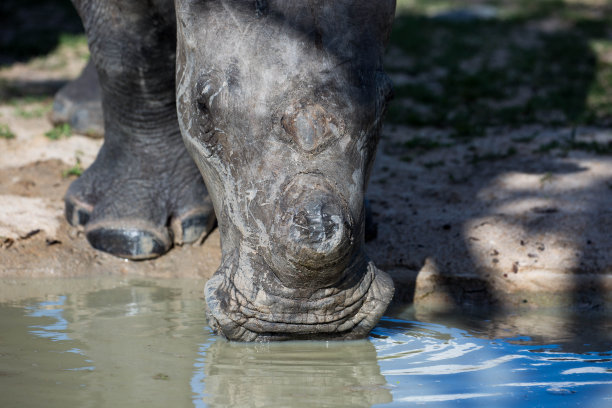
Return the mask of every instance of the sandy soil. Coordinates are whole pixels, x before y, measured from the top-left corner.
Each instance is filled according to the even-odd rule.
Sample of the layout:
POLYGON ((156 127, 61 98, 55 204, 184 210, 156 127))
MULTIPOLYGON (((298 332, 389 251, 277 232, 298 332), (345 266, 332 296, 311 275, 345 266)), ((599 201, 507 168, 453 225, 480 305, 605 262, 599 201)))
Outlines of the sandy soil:
MULTIPOLYGON (((69 226, 63 219, 63 196, 74 176, 65 177, 61 174, 71 165, 62 159, 41 157, 27 164, 0 169, 0 273, 1 277, 69 277, 111 275, 133 275, 170 278, 174 277, 207 278, 216 270, 220 261, 219 235, 215 230, 202 245, 187 246, 174 248, 169 254, 154 261, 129 262, 92 249, 87 242, 82 232, 69 226)), ((79 143, 66 143, 65 149, 78 149, 79 143)), ((85 140, 85 145, 95 149, 100 144, 85 140)), ((78 142, 81 137, 72 135, 71 141, 78 142)), ((14 154, 25 154, 19 148, 14 154)))

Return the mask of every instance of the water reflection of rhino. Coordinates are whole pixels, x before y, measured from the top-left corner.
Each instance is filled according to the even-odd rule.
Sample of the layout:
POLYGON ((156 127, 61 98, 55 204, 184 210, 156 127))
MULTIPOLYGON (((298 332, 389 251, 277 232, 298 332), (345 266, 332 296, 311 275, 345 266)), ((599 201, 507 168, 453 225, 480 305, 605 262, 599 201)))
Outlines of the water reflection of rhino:
MULTIPOLYGON (((197 299, 186 301, 184 290, 141 285, 137 287, 124 288, 88 293, 84 307, 94 312, 96 324, 87 323, 86 342, 89 347, 88 353, 110 383, 114 383, 124 396, 134 393, 144 400, 166 401, 179 400, 190 394, 203 395, 203 400, 193 402, 198 406, 200 401, 210 407, 268 407, 272 406, 311 407, 369 407, 374 404, 392 402, 392 396, 378 365, 375 346, 368 341, 326 342, 300 342, 245 344, 219 340, 203 344, 203 368, 194 352, 195 341, 209 340, 200 332, 204 322, 197 299), (168 381, 156 381, 155 390, 151 389, 151 377, 159 372, 158 379, 168 377, 168 381), (108 336, 113 332, 121 336, 108 336), (116 381, 108 375, 122 380, 116 381)), ((112 398, 106 393, 107 400, 112 398)))
MULTIPOLYGON (((124 397, 130 395, 136 401, 165 401, 169 405, 190 395, 203 395, 203 400, 193 401, 197 407, 201 401, 210 407, 268 407, 272 406, 311 407, 369 407, 374 404, 392 402, 392 396, 378 365, 375 347, 370 341, 261 343, 257 344, 235 343, 209 338, 201 331, 204 322, 199 299, 190 299, 185 289, 159 287, 141 283, 137 286, 93 292, 86 295, 83 308, 93 313, 81 331, 89 349, 87 353, 105 379, 102 388, 108 388, 110 383, 124 397), (194 352, 198 343, 203 341, 201 361, 194 352), (156 381, 152 388, 152 377, 169 381, 156 381)), ((110 401, 114 398, 105 393, 105 400, 110 401)))
POLYGON ((380 371, 377 361, 375 347, 368 341, 346 342, 341 343, 329 342, 297 342, 251 345, 230 343, 223 341, 217 341, 208 348, 205 359, 204 400, 210 407, 259 407, 280 406, 303 407, 369 407, 375 404, 392 402, 392 396, 380 371))
POLYGON ((9 367, 11 372, 21 372, 7 384, 0 384, 0 392, 10 389, 12 406, 44 406, 49 407, 86 406, 93 400, 100 406, 140 407, 145 406, 179 406, 238 407, 303 406, 364 407, 393 401, 377 362, 376 348, 370 341, 323 342, 293 342, 273 344, 233 344, 208 335, 199 292, 192 281, 164 282, 99 280, 93 286, 91 281, 66 280, 48 282, 28 288, 13 286, 12 297, 0 290, 0 321, 11 327, 11 336, 3 346, 15 351, 16 363, 9 367), (2 300, 26 305, 15 314, 12 308, 2 308, 2 300), (34 383, 40 391, 34 396, 31 391, 34 383), (39 364, 32 370, 32 363, 39 364))

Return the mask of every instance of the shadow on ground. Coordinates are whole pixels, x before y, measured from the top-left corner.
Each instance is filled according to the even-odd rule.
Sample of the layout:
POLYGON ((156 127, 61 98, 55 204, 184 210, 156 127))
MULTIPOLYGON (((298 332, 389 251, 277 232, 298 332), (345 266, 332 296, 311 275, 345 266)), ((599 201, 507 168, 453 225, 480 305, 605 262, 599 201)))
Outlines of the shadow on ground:
POLYGON ((18 61, 23 62, 37 56, 45 55, 57 47, 64 35, 69 34, 77 34, 83 32, 82 24, 74 8, 69 0, 3 0, 0 4, 0 67, 8 65, 18 61))
MULTIPOLYGON (((82 24, 74 8, 69 0, 3 0, 0 4, 0 69, 9 67, 16 63, 25 63, 39 57, 45 57, 60 46, 65 45, 69 46, 76 41, 80 41, 76 36, 83 33, 82 24)), ((66 79, 42 79, 33 77, 26 79, 12 80, 0 79, 0 98, 6 100, 18 97, 50 97, 66 83, 66 79)))
MULTIPOLYGON (((396 299, 401 304, 412 301, 429 313, 468 310, 489 319, 512 310, 544 305, 566 308, 568 319, 583 319, 587 311, 593 318, 596 332, 587 334, 606 337, 605 317, 612 301, 609 279, 612 272, 610 230, 612 226, 612 166, 612 134, 606 129, 612 122, 610 90, 611 66, 607 58, 612 30, 607 9, 575 4, 543 1, 530 3, 514 15, 504 16, 501 6, 483 18, 468 8, 430 15, 405 11, 396 18, 386 65, 395 83, 396 98, 390 106, 386 130, 369 192, 374 210, 379 219, 378 240, 368 245, 371 256, 382 269, 389 270, 401 284, 396 299)), ((482 2, 453 2, 459 7, 482 2)))

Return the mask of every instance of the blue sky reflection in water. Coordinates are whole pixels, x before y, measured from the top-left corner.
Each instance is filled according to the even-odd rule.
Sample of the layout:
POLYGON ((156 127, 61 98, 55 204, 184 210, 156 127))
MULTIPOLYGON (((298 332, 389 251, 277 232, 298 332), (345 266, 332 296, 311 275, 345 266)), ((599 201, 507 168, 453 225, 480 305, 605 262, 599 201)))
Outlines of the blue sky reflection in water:
MULTIPOLYGON (((608 337, 591 345, 570 336, 528 336, 515 329, 491 330, 492 326, 511 327, 507 322, 472 319, 473 327, 463 319, 454 324, 446 320, 424 322, 411 319, 384 319, 368 340, 347 342, 291 342, 276 344, 235 344, 211 335, 204 318, 200 289, 197 282, 120 280, 89 287, 56 282, 38 291, 32 288, 20 295, 0 281, 0 301, 0 407, 73 406, 111 407, 168 407, 397 407, 416 406, 439 407, 612 407, 612 344, 608 337)), ((536 324, 546 325, 545 317, 536 317, 536 324)), ((582 332, 580 327, 570 327, 569 333, 582 332)), ((610 328, 607 322, 601 329, 605 335, 610 328)))
POLYGON ((528 337, 521 337, 491 340, 476 337, 467 331, 438 324, 385 319, 373 334, 381 371, 389 384, 393 386, 394 405, 401 406, 408 403, 423 404, 428 406, 563 407, 597 407, 612 406, 612 355, 610 351, 579 354, 561 351, 561 345, 549 344, 536 344, 528 337))

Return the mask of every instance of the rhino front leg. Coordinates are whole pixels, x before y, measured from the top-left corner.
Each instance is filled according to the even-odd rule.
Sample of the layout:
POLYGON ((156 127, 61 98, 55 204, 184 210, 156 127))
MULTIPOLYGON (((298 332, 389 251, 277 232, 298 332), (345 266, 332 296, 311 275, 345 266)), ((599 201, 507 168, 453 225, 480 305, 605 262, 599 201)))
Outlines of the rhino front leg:
POLYGON ((212 197, 222 238, 222 265, 205 288, 210 324, 217 332, 233 340, 358 338, 366 335, 382 316, 394 292, 390 278, 371 263, 364 251, 364 195, 378 139, 385 107, 392 90, 382 68, 382 55, 393 18, 395 1, 255 1, 204 1, 176 0, 178 28, 177 89, 179 121, 186 145, 201 170, 212 197))
POLYGON ((213 213, 202 178, 182 143, 176 115, 175 76, 176 23, 173 0, 75 0, 74 3, 84 23, 94 64, 100 81, 104 118, 105 137, 103 145, 95 161, 80 178, 73 182, 65 196, 66 216, 70 224, 84 226, 87 238, 94 247, 117 256, 133 259, 145 259, 161 255, 175 243, 193 242, 209 228, 213 213))

